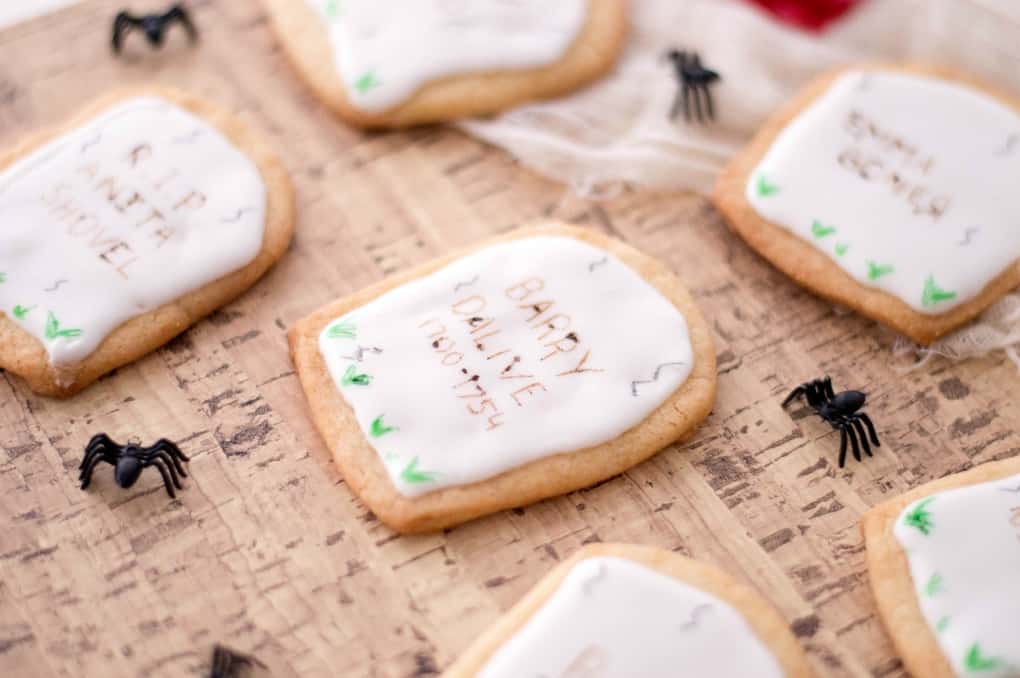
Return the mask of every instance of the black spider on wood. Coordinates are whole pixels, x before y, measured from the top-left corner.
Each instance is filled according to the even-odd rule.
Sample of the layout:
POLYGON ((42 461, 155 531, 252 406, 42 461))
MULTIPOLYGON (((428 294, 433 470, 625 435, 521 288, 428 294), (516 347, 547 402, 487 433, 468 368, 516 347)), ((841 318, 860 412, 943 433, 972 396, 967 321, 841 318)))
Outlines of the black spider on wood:
POLYGON ((670 112, 670 119, 675 120, 682 106, 685 120, 691 123, 692 117, 698 122, 715 119, 714 107, 710 87, 722 77, 718 73, 703 66, 699 55, 695 52, 672 50, 666 56, 674 65, 679 88, 670 112), (692 114, 692 99, 693 101, 693 117, 692 114))
POLYGON ((251 667, 268 668, 264 664, 254 657, 238 653, 222 645, 216 645, 214 649, 211 670, 208 678, 239 678, 250 673, 251 667))
POLYGON ((149 44, 156 48, 162 47, 167 28, 175 22, 180 23, 188 34, 190 40, 193 44, 198 39, 198 32, 183 4, 178 3, 162 14, 146 15, 137 17, 126 11, 119 12, 114 21, 113 28, 112 45, 115 52, 119 54, 122 47, 124 35, 135 29, 143 29, 149 44))
POLYGON ((187 473, 181 463, 190 461, 175 444, 166 439, 161 439, 149 448, 130 442, 126 445, 120 445, 103 433, 99 433, 92 438, 86 448, 84 457, 80 467, 79 479, 83 490, 89 486, 93 471, 100 462, 106 462, 114 466, 114 477, 117 485, 123 488, 130 488, 138 479, 145 468, 153 466, 158 469, 163 479, 165 487, 171 498, 175 498, 174 486, 183 490, 178 475, 187 477, 187 473))
POLYGON ((782 403, 784 408, 791 402, 802 395, 806 398, 808 405, 814 409, 815 413, 841 433, 839 468, 844 467, 846 456, 848 437, 851 444, 854 457, 857 461, 862 461, 858 439, 866 454, 873 457, 868 438, 877 447, 881 447, 874 425, 866 413, 858 411, 865 405, 866 393, 852 390, 834 393, 830 377, 826 376, 803 384, 794 389, 782 403))

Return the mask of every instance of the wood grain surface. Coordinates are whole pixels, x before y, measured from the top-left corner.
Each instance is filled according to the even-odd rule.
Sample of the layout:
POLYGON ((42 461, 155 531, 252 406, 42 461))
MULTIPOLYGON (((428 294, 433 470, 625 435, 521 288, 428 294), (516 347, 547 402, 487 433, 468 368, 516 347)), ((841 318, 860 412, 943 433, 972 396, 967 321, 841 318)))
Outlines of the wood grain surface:
POLYGON ((774 602, 805 646, 820 676, 904 676, 869 593, 859 518, 868 507, 938 476, 1016 454, 1020 380, 1005 356, 956 364, 936 360, 910 373, 892 359, 893 336, 873 323, 839 311, 800 290, 733 236, 705 200, 693 195, 626 192, 604 202, 585 201, 515 165, 508 156, 445 127, 370 136, 343 127, 312 99, 286 64, 258 2, 192 2, 204 41, 192 50, 176 30, 164 52, 153 55, 135 34, 125 58, 115 61, 108 52, 108 24, 124 0, 94 0, 0 33, 0 146, 7 147, 26 132, 61 122, 85 102, 115 85, 160 81, 221 101, 266 133, 283 156, 296 184, 300 217, 293 249, 257 287, 165 347, 65 402, 36 397, 13 375, 0 375, 0 676, 205 676, 215 642, 257 655, 278 676, 426 676, 436 674, 560 560, 595 540, 657 545, 718 565, 774 602), (692 440, 596 487, 427 536, 399 537, 382 526, 351 494, 314 430, 287 352, 285 328, 323 303, 456 247, 547 215, 607 232, 663 259, 687 283, 715 331, 720 377, 716 409, 692 440), (171 501, 157 474, 145 475, 132 490, 118 490, 104 466, 87 494, 75 482, 83 445, 98 430, 119 438, 175 438, 192 458, 187 488, 171 501), (803 408, 784 413, 779 402, 795 384, 830 373, 837 387, 863 389, 884 445, 873 459, 836 468, 839 435, 803 408))

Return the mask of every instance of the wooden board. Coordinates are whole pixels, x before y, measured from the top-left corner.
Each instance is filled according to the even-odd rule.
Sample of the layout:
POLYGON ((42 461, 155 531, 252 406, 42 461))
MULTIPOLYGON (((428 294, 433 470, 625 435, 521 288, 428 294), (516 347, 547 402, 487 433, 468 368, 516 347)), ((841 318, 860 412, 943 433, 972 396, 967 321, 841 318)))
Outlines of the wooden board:
POLYGON ((205 40, 191 51, 176 33, 163 54, 150 54, 135 40, 129 58, 114 60, 107 49, 109 22, 123 0, 98 0, 0 33, 0 146, 8 146, 27 131, 58 122, 111 85, 159 81, 220 100, 266 131, 284 157, 296 183, 300 217, 294 248, 275 270, 246 295, 157 352, 65 402, 35 397, 13 375, 0 376, 0 676, 205 676, 214 642, 256 654, 279 676, 424 676, 436 674, 558 561, 592 540, 654 544, 716 564, 773 600, 802 640, 821 676, 903 676, 903 670, 878 620, 869 588, 858 519, 869 506, 938 476, 1019 452, 1020 379, 1003 356, 957 364, 936 360, 913 372, 901 372, 891 357, 892 335, 857 316, 840 313, 794 286, 732 236, 706 201, 694 195, 629 192, 604 202, 585 201, 515 165, 508 156, 447 128, 364 136, 337 123, 311 98, 285 63, 257 2, 193 2, 205 40), (606 231, 664 259, 688 283, 715 331, 720 367, 718 406, 693 439, 600 486, 429 536, 401 538, 382 526, 349 492, 312 426, 287 354, 285 328, 320 304, 456 247, 546 215, 606 231), (156 473, 123 492, 101 473, 87 494, 75 482, 83 445, 97 430, 125 438, 176 438, 193 458, 186 491, 170 502, 156 473), (839 387, 865 389, 884 444, 874 460, 837 469, 838 434, 804 410, 782 411, 779 401, 799 382, 828 373, 839 387))

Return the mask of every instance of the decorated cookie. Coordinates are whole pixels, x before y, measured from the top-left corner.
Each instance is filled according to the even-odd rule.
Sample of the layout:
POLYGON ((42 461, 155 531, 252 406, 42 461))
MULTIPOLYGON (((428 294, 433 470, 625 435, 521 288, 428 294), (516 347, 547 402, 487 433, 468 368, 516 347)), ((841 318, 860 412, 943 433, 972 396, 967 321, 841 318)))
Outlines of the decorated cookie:
POLYGON ((663 266, 619 242, 583 229, 552 225, 527 229, 429 264, 331 304, 299 322, 290 333, 293 357, 316 423, 348 484, 385 523, 402 532, 434 530, 495 511, 585 487, 624 471, 690 432, 711 410, 715 388, 715 359, 709 331, 685 289, 663 266))
POLYGON ((64 128, 38 136, 0 159, 0 366, 22 376, 37 393, 70 396, 109 371, 151 351, 253 284, 286 250, 293 228, 292 195, 286 172, 257 135, 230 114, 205 101, 173 91, 155 90, 111 97, 93 106, 64 128))
POLYGON ((1020 553, 1020 458, 991 463, 928 484, 871 510, 863 521, 868 554, 869 575, 881 616, 909 673, 928 678, 972 677, 977 678, 1015 678, 1020 675, 1020 553))
POLYGON ((756 250, 806 288, 888 325, 925 346, 968 321, 1020 282, 1020 228, 1020 197, 1014 183, 1020 172, 1020 101, 965 79, 914 68, 847 69, 819 80, 766 124, 752 144, 730 165, 717 184, 715 200, 735 230, 756 250))
POLYGON ((781 616, 761 597, 715 568, 660 549, 632 545, 600 544, 586 547, 553 570, 525 598, 474 643, 445 674, 443 678, 514 678, 538 676, 573 678, 674 678, 678 676, 732 678, 802 678, 812 675, 803 652, 781 616))
POLYGON ((265 0, 281 43, 302 77, 328 105, 350 122, 367 127, 405 126, 496 112, 522 102, 566 93, 591 81, 609 70, 622 46, 626 25, 624 0, 423 0, 416 2, 389 3, 372 0, 265 0))

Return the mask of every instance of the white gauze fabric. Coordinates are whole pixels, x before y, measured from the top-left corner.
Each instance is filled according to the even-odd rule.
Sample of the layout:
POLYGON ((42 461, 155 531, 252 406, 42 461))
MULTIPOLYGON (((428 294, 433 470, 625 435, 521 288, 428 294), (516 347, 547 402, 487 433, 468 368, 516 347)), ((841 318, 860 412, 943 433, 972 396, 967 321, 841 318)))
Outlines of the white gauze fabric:
MULTIPOLYGON (((582 196, 596 198, 613 194, 624 184, 657 189, 691 189, 707 195, 721 169, 752 136, 772 112, 816 76, 841 65, 877 61, 918 62, 945 66, 975 75, 1020 95, 1020 3, 1015 0, 866 0, 819 35, 780 24, 744 0, 630 0, 631 30, 623 56, 612 73, 583 91, 559 99, 525 105, 490 119, 461 121, 460 128, 510 152, 525 165, 550 178, 564 182, 582 196), (705 65, 723 75, 712 91, 717 117, 714 123, 700 124, 667 118, 677 90, 673 66, 662 57, 672 48, 698 51, 705 65)), ((899 342, 899 351, 913 351, 922 361, 935 354, 961 359, 1001 348, 1020 366, 1016 345, 1020 342, 1020 293, 1004 297, 976 322, 926 349, 899 342)))
POLYGON ((1014 292, 1006 295, 986 310, 978 319, 927 347, 920 346, 902 337, 898 337, 893 349, 894 356, 912 359, 912 363, 905 366, 903 371, 910 371, 923 365, 936 355, 956 360, 983 356, 997 350, 1003 350, 1008 358, 1020 369, 1020 302, 1020 292, 1014 292))
POLYGON ((808 33, 779 23, 744 0, 630 0, 631 30, 623 56, 611 74, 580 92, 558 99, 525 105, 493 118, 461 121, 461 128, 511 152, 524 164, 549 177, 570 184, 582 193, 604 190, 616 182, 656 188, 687 188, 707 194, 720 170, 749 139, 772 112, 814 77, 840 65, 871 61, 913 61, 944 65, 977 75, 1020 94, 1020 3, 1013 0, 866 0, 822 34, 808 33), (672 48, 698 51, 706 65, 723 76, 712 88, 718 120, 707 125, 667 119, 677 88, 672 65, 662 57, 672 48))

